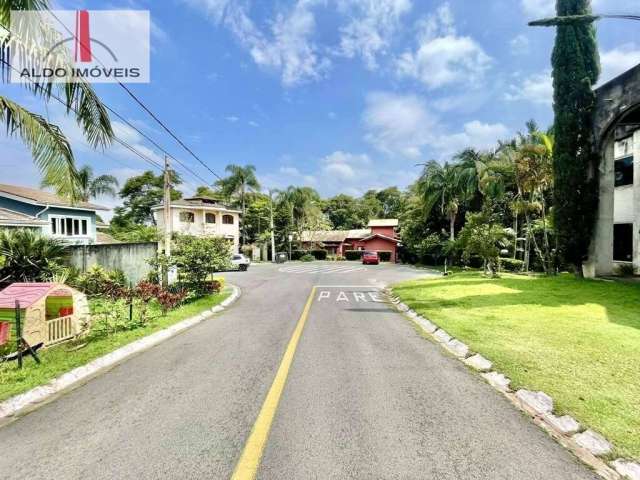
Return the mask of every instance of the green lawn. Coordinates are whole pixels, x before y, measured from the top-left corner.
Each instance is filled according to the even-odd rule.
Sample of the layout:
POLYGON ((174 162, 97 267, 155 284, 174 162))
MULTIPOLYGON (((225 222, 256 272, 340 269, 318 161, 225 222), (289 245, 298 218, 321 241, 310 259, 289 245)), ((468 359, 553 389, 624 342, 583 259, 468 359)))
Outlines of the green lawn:
POLYGON ((232 290, 228 288, 222 292, 202 298, 171 311, 165 316, 159 316, 155 318, 146 326, 133 330, 123 331, 93 339, 84 347, 75 351, 68 351, 75 345, 67 343, 38 352, 43 364, 37 365, 31 357, 25 357, 24 366, 22 370, 18 370, 16 362, 5 363, 0 365, 0 401, 4 400, 11 396, 25 392, 35 387, 46 383, 58 376, 68 371, 85 364, 97 358, 131 342, 195 315, 220 303, 231 295, 232 290))
POLYGON ((395 286, 394 291, 411 307, 494 362, 495 369, 511 378, 513 387, 545 391, 554 398, 556 411, 572 415, 584 425, 599 431, 616 445, 617 455, 640 459, 640 285, 576 279, 567 275, 554 278, 529 277, 505 274, 499 279, 487 279, 475 273, 457 273, 447 278, 406 282, 395 286))

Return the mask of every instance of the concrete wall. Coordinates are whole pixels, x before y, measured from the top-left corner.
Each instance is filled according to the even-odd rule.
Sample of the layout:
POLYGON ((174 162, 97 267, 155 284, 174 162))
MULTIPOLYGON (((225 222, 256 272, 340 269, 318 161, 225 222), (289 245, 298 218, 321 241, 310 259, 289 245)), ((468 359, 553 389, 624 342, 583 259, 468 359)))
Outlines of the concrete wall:
POLYGON ((135 284, 147 277, 151 270, 148 261, 156 255, 157 251, 157 242, 147 242, 145 243, 131 243, 96 245, 72 246, 68 248, 71 252, 70 264, 82 271, 85 271, 95 264, 111 270, 117 269, 123 271, 127 277, 127 279, 135 284))

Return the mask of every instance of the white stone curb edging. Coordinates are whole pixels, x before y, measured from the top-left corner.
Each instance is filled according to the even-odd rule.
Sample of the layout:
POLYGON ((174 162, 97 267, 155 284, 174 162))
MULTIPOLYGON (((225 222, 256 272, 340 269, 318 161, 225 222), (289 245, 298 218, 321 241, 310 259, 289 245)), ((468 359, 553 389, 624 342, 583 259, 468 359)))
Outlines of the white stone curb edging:
POLYGON ((608 464, 601 457, 610 454, 613 448, 612 444, 599 434, 591 430, 584 430, 576 420, 567 415, 559 417, 553 414, 553 399, 543 392, 534 392, 526 390, 519 390, 514 393, 510 387, 510 380, 502 374, 492 369, 492 362, 481 355, 471 351, 467 345, 456 339, 416 312, 407 305, 388 288, 383 290, 390 304, 416 324, 437 343, 453 356, 477 372, 495 389, 502 394, 516 407, 527 414, 555 440, 570 451, 602 477, 608 480, 628 479, 633 480, 640 480, 640 463, 623 459, 618 459, 608 464))
POLYGON ((199 314, 170 326, 126 345, 118 349, 93 360, 87 364, 76 368, 63 374, 44 385, 36 387, 31 390, 8 399, 0 403, 0 422, 16 416, 48 400, 53 396, 58 394, 71 387, 80 384, 104 370, 114 366, 132 356, 150 348, 196 325, 209 318, 214 314, 223 311, 240 297, 241 291, 237 286, 230 285, 233 291, 231 295, 218 305, 199 314))

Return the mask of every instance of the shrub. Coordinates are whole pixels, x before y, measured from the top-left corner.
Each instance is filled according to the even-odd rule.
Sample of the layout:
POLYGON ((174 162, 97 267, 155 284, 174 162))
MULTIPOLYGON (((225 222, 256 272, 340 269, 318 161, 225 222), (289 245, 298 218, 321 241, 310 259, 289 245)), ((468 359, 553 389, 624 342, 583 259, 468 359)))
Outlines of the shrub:
POLYGON ((85 293, 90 296, 105 296, 111 298, 120 298, 125 295, 127 280, 123 272, 116 270, 109 271, 98 265, 94 265, 86 272, 81 274, 73 281, 73 285, 85 293))
POLYGON ((0 230, 0 254, 3 258, 3 265, 0 269, 0 282, 25 282, 44 281, 51 277, 55 270, 65 263, 68 255, 64 244, 59 240, 46 237, 37 232, 28 229, 0 230))
POLYGON ((301 257, 300 256, 300 261, 307 262, 311 262, 317 259, 312 255, 307 253, 301 257))
POLYGON ((299 260, 305 255, 309 254, 309 251, 305 250, 294 250, 291 252, 291 256, 290 260, 294 261, 299 260))
POLYGON ((381 262, 390 262, 391 260, 391 252, 387 251, 380 251, 382 252, 378 252, 379 258, 381 262))
POLYGON ((231 248, 227 240, 221 237, 197 237, 185 235, 179 235, 176 239, 175 249, 169 261, 169 266, 175 266, 178 270, 178 276, 180 283, 187 285, 189 289, 197 291, 202 294, 206 294, 206 279, 213 273, 231 268, 231 248))
POLYGON ((361 260, 363 252, 364 251, 356 250, 348 250, 344 252, 345 254, 345 259, 348 261, 356 261, 361 260))
POLYGON ((511 272, 521 272, 524 268, 524 261, 518 259, 508 258, 499 258, 499 266, 500 270, 511 272))
POLYGON ((616 268, 616 274, 620 276, 627 277, 634 276, 635 274, 635 269, 633 265, 634 264, 630 264, 627 263, 623 264, 619 264, 616 268))
POLYGON ((311 250, 309 253, 317 260, 326 260, 329 253, 325 250, 319 249, 315 249, 317 250, 311 250))

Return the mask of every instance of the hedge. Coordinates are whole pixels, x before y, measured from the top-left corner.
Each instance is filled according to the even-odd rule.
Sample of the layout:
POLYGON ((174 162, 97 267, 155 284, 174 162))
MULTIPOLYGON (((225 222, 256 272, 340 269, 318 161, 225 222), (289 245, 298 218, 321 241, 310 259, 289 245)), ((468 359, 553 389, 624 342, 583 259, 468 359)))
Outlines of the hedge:
POLYGON ((358 250, 348 250, 344 252, 345 259, 349 261, 354 261, 361 260, 363 252, 364 251, 358 250))
POLYGON ((316 260, 326 260, 327 258, 328 253, 326 250, 316 249, 317 250, 312 250, 308 252, 310 254, 314 256, 316 260))
POLYGON ((510 258, 500 258, 499 260, 500 270, 503 270, 511 272, 518 272, 522 271, 524 267, 524 263, 522 260, 510 258))

